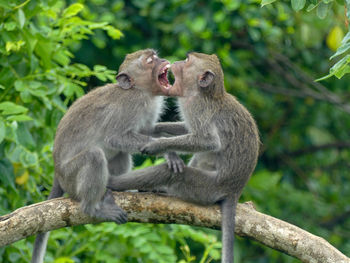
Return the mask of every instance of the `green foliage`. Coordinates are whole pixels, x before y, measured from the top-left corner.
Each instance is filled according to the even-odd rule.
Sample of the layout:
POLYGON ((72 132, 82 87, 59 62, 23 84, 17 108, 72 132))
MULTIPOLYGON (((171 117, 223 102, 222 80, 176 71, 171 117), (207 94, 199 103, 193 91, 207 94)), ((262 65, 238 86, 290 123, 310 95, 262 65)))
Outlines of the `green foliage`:
MULTIPOLYGON (((350 44, 349 42, 350 36, 348 21, 345 21, 348 28, 348 32, 338 45, 339 40, 338 37, 342 38, 343 34, 339 27, 335 27, 336 30, 330 32, 330 35, 327 40, 327 44, 332 50, 335 49, 336 53, 331 56, 330 59, 346 54, 343 58, 339 60, 330 68, 329 73, 325 76, 317 79, 316 81, 319 81, 327 79, 333 76, 335 76, 339 79, 343 77, 346 74, 350 72, 350 56, 349 52, 350 44)), ((345 19, 350 20, 350 1, 334 0, 326 0, 318 1, 310 0, 306 9, 307 13, 315 9, 317 14, 318 18, 322 19, 326 18, 329 9, 331 9, 333 5, 337 4, 345 7, 346 15, 345 19)), ((306 4, 306 0, 291 0, 291 6, 294 11, 299 11, 303 9, 306 4)), ((261 5, 262 7, 268 4, 275 2, 277 0, 262 0, 261 5)))
MULTIPOLYGON (((107 23, 98 23, 82 19, 78 15, 84 7, 82 4, 77 3, 64 8, 64 1, 26 1, 21 4, 17 1, 0 1, 0 34, 0 66, 0 86, 2 90, 0 97, 0 140, 3 142, 0 147, 0 155, 3 160, 0 181, 6 185, 12 186, 13 195, 18 197, 18 190, 14 186, 14 178, 20 178, 16 182, 33 191, 36 187, 35 177, 25 176, 29 172, 33 174, 52 174, 51 148, 55 129, 68 104, 76 98, 84 94, 82 86, 86 86, 86 78, 94 76, 104 81, 109 80, 113 81, 115 71, 108 70, 103 66, 96 65, 93 69, 89 69, 86 65, 72 62, 72 47, 93 34, 93 30, 100 29, 110 32, 119 31, 107 23)), ((119 38, 121 34, 110 34, 115 38, 119 38)))

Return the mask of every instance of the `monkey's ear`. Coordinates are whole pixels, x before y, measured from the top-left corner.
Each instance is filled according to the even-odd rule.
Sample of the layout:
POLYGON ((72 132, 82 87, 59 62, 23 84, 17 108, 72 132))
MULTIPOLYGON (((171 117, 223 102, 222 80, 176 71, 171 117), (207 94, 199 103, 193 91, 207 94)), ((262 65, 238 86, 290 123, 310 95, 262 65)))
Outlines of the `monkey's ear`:
POLYGON ((117 82, 118 86, 122 88, 123 89, 129 89, 133 87, 133 82, 129 75, 123 72, 120 72, 116 77, 117 82))
POLYGON ((206 72, 201 75, 198 81, 198 83, 201 88, 205 88, 209 86, 213 81, 215 77, 215 73, 210 70, 207 70, 206 72))

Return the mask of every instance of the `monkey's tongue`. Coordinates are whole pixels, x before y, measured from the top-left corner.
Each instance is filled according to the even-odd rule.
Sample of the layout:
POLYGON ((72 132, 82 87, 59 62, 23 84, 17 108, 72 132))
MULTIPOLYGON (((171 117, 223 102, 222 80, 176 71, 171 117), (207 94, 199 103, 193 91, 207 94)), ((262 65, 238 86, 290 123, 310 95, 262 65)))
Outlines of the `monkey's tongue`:
POLYGON ((170 88, 169 82, 167 76, 168 68, 164 68, 161 74, 158 75, 158 79, 160 84, 164 87, 168 89, 170 88))

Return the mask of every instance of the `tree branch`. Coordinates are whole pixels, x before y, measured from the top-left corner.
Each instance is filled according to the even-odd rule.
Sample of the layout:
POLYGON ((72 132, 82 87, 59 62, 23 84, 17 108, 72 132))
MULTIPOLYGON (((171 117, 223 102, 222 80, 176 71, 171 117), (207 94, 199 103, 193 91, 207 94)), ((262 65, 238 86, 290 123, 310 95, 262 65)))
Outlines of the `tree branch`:
POLYGON ((292 156, 297 156, 305 154, 313 153, 318 151, 330 149, 338 149, 338 150, 350 148, 350 142, 344 141, 336 141, 338 142, 329 143, 321 145, 315 145, 307 147, 294 151, 286 153, 287 155, 292 156))
MULTIPOLYGON (((239 204, 237 208, 236 225, 236 234, 254 239, 263 244, 297 258, 304 262, 314 263, 318 262, 327 263, 350 263, 350 259, 333 247, 325 240, 288 223, 256 211, 251 202, 239 204)), ((128 212, 130 222, 151 223, 175 223, 219 229, 221 218, 219 206, 202 207, 187 203, 174 198, 161 196, 149 193, 136 193, 122 192, 124 193, 113 193, 116 198, 116 203, 128 212)), ((67 198, 57 198, 17 209, 9 215, 0 216, 0 246, 4 246, 37 233, 77 225, 102 222, 91 219, 82 213, 78 207, 77 203, 67 198)))
POLYGON ((257 86, 266 91, 279 94, 296 97, 303 98, 309 97, 335 105, 346 113, 350 113, 350 104, 346 100, 336 93, 331 91, 324 86, 320 82, 315 82, 313 78, 312 78, 298 66, 294 63, 286 56, 280 53, 275 52, 271 50, 271 56, 269 56, 273 58, 266 59, 265 63, 269 65, 270 68, 272 68, 275 75, 277 73, 280 78, 281 76, 292 88, 285 88, 275 87, 271 85, 261 85, 259 82, 257 86))

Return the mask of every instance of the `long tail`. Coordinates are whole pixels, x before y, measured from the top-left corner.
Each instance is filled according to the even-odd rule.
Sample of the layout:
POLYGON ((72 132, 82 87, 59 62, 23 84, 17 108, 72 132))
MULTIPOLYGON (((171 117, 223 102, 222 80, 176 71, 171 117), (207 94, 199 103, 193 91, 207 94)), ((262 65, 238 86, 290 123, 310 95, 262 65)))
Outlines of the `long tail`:
POLYGON ((222 258, 221 262, 224 263, 233 263, 234 257, 234 253, 233 249, 234 243, 234 238, 235 218, 235 214, 237 202, 236 198, 232 198, 230 197, 222 201, 221 205, 222 223, 222 258))
MULTIPOLYGON (((43 263, 45 253, 48 239, 50 231, 45 233, 41 233, 37 235, 35 240, 31 263, 43 263)), ((55 198, 60 197, 63 195, 63 191, 59 183, 56 178, 54 180, 52 189, 48 198, 48 200, 51 199, 55 198)))

